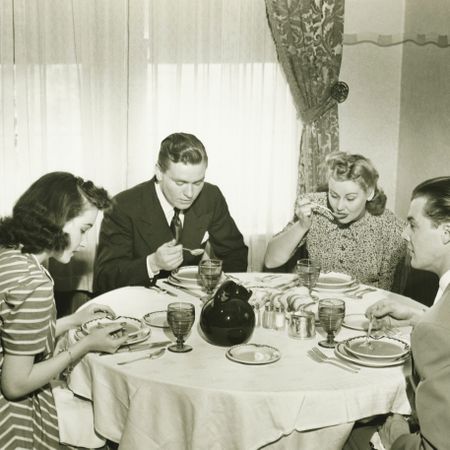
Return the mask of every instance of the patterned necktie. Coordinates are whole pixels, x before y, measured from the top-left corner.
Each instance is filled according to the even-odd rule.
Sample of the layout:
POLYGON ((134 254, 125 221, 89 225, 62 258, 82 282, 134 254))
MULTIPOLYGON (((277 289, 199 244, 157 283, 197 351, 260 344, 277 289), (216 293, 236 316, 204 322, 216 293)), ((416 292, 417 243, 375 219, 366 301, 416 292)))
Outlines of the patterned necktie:
POLYGON ((174 215, 171 221, 170 226, 173 236, 176 241, 177 244, 180 243, 181 236, 182 230, 182 225, 180 217, 179 218, 180 211, 178 208, 174 208, 174 215))

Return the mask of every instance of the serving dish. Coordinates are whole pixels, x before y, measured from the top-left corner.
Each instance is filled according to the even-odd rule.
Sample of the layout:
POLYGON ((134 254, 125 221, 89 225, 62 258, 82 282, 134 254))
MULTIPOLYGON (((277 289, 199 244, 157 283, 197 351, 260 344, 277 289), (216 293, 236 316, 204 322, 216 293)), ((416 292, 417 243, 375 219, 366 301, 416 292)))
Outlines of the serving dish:
POLYGON ((81 330, 83 334, 87 335, 95 329, 101 328, 113 324, 121 324, 123 332, 128 334, 128 338, 125 343, 128 345, 146 340, 150 336, 151 330, 150 328, 140 320, 136 318, 125 316, 119 316, 113 319, 108 317, 97 318, 86 322, 81 325, 81 330))

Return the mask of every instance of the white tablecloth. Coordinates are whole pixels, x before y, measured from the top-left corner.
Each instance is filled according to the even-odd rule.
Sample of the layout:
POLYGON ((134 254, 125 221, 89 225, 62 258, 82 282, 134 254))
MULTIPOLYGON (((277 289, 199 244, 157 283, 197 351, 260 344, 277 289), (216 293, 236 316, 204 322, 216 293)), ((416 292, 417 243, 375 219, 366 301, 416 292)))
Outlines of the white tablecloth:
MULTIPOLYGON (((384 368, 362 368, 357 375, 328 364, 320 364, 308 358, 306 353, 322 336, 307 340, 296 340, 288 337, 287 332, 256 328, 250 342, 272 345, 281 350, 282 358, 274 364, 253 366, 235 363, 225 357, 226 348, 208 344, 197 330, 201 304, 197 299, 180 292, 178 299, 196 304, 197 319, 188 342, 194 348, 192 352, 181 354, 166 352, 161 359, 140 361, 120 367, 117 362, 133 358, 141 353, 108 355, 88 354, 73 370, 70 379, 70 387, 75 393, 93 400, 96 430, 103 436, 120 443, 120 449, 141 450, 155 449, 242 450, 261 448, 287 435, 272 448, 341 449, 355 420, 391 411, 406 414, 411 412, 405 391, 405 373, 407 366, 384 368)), ((108 304, 119 314, 141 317, 148 312, 165 309, 166 305, 177 299, 142 287, 127 287, 96 297, 95 302, 108 304)), ((367 306, 383 296, 392 295, 381 290, 367 295, 361 300, 346 300, 347 313, 364 312, 367 306)), ((151 342, 168 338, 162 329, 152 328, 151 342)), ((361 333, 342 328, 338 340, 361 333)), ((405 297, 396 296, 400 301, 413 302, 405 297)), ((331 356, 333 350, 324 350, 331 356)))

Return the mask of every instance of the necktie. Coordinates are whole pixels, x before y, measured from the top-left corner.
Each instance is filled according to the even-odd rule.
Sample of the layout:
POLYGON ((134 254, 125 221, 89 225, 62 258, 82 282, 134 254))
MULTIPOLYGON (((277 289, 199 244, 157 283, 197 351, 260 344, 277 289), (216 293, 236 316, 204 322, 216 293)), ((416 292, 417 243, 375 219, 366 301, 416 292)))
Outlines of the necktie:
POLYGON ((182 225, 180 217, 179 218, 180 211, 178 208, 174 208, 174 215, 171 221, 170 226, 173 236, 176 241, 177 245, 180 242, 182 230, 182 225))

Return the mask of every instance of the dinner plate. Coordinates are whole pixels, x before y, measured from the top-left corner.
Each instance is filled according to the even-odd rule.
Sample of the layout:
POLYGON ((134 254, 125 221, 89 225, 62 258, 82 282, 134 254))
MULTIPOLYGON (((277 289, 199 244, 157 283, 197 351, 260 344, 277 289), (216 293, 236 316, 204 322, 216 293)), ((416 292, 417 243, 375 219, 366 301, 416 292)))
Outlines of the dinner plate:
MULTIPOLYGON (((347 328, 359 331, 365 331, 368 329, 369 321, 365 315, 363 314, 347 314, 344 319, 343 322, 343 326, 347 328)), ((373 325, 372 330, 374 331, 378 329, 378 327, 374 326, 373 325)))
POLYGON ((346 294, 346 293, 350 294, 354 291, 358 289, 361 285, 355 280, 350 286, 334 287, 323 287, 316 285, 312 290, 320 293, 341 293, 346 294))
POLYGON ((183 266, 171 272, 170 276, 169 278, 173 279, 170 281, 176 281, 186 286, 199 286, 198 270, 198 266, 183 266))
POLYGON ((326 289, 339 288, 349 287, 351 285, 355 282, 354 278, 347 274, 336 272, 330 272, 326 273, 321 273, 317 281, 316 286, 326 289))
POLYGON ((167 281, 174 286, 177 286, 181 288, 185 288, 195 293, 201 294, 206 292, 202 291, 202 287, 197 283, 188 283, 182 282, 177 279, 172 277, 173 276, 169 276, 167 281))
POLYGON ((359 358, 353 355, 346 350, 345 346, 345 342, 341 342, 336 345, 334 351, 335 355, 340 358, 349 362, 359 365, 375 368, 391 367, 403 364, 408 360, 409 354, 397 359, 393 360, 375 360, 371 359, 359 358))
POLYGON ((127 345, 137 343, 146 340, 150 335, 151 329, 140 320, 132 317, 123 316, 119 316, 114 319, 106 317, 91 320, 81 325, 81 330, 84 335, 88 334, 94 329, 103 327, 107 325, 118 323, 124 324, 124 328, 129 337, 126 342, 127 345))
POLYGON ((226 353, 226 357, 231 360, 242 364, 253 365, 261 365, 273 363, 279 360, 281 356, 280 352, 277 348, 263 344, 239 344, 228 349, 226 353))
POLYGON ((370 340, 370 345, 365 345, 366 341, 366 334, 348 339, 345 341, 344 345, 347 352, 352 354, 358 358, 373 360, 394 360, 403 357, 409 353, 410 349, 409 344, 399 339, 393 337, 385 336, 375 340, 373 339, 370 340))
POLYGON ((147 325, 159 328, 169 328, 169 325, 167 321, 167 310, 164 310, 160 311, 156 311, 148 313, 142 317, 144 321, 147 325))

